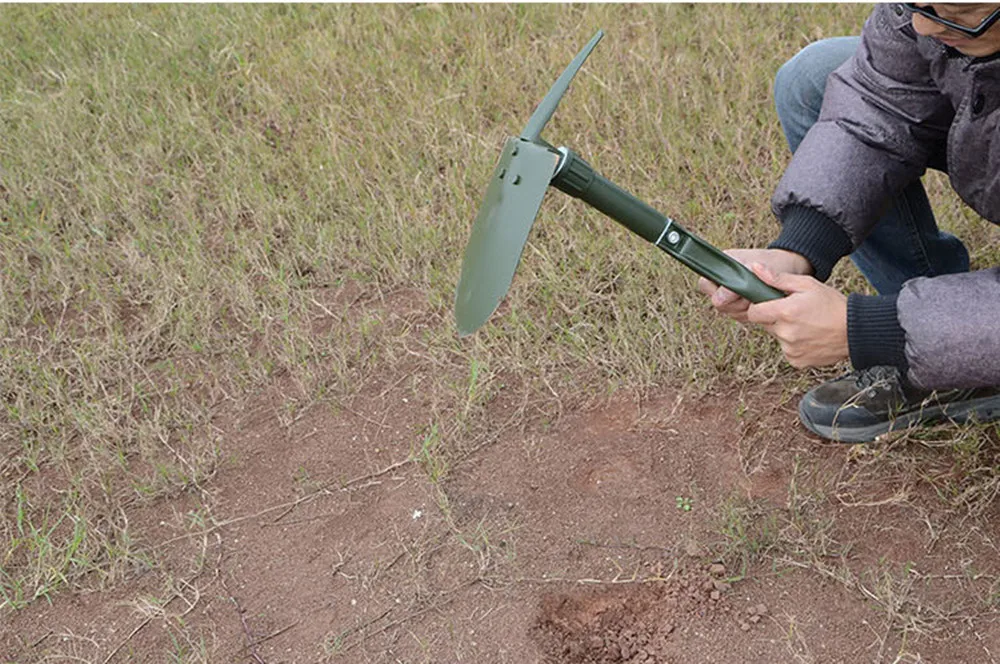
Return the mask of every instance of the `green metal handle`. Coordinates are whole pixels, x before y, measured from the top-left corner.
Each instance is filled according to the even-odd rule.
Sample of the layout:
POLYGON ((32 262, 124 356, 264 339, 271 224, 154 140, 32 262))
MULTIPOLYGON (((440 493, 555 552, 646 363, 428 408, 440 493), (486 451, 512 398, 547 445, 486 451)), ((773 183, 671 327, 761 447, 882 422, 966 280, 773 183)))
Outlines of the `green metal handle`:
POLYGON ((764 302, 785 297, 784 293, 766 284, 745 266, 727 255, 701 238, 691 233, 675 222, 665 225, 662 238, 655 244, 691 269, 713 282, 737 293, 754 303, 764 302))
POLYGON ((589 204, 669 254, 700 275, 756 303, 783 298, 784 293, 764 283, 745 266, 687 230, 671 218, 667 217, 597 173, 589 164, 567 148, 559 148, 562 159, 551 184, 562 191, 589 204))

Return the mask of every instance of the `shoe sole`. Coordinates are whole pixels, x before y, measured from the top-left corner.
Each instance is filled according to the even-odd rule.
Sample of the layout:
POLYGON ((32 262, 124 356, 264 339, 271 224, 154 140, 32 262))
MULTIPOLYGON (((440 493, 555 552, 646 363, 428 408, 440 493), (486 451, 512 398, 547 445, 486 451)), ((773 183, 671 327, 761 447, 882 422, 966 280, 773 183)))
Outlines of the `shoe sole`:
POLYGON ((973 420, 984 423, 1000 419, 1000 394, 961 402, 927 407, 900 415, 893 420, 861 427, 826 426, 813 422, 803 408, 804 400, 800 402, 798 411, 800 420, 808 430, 826 439, 836 442, 854 444, 872 442, 879 436, 892 431, 903 430, 915 425, 923 425, 946 421, 950 421, 961 424, 973 420))

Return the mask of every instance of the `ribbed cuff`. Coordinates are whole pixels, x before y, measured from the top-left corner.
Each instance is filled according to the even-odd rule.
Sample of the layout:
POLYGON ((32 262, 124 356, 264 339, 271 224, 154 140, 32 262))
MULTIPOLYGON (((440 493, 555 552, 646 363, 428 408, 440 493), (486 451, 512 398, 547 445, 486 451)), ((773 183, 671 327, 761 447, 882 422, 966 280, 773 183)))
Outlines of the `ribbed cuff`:
POLYGON ((813 267, 815 278, 824 282, 828 279, 835 264, 843 257, 851 253, 853 247, 848 234, 826 215, 812 208, 801 206, 789 206, 783 215, 781 232, 776 240, 770 244, 767 248, 782 249, 797 253, 805 257, 813 267))
POLYGON ((901 375, 905 376, 908 370, 908 362, 905 355, 905 333, 898 320, 896 307, 898 295, 870 296, 851 293, 848 298, 847 315, 847 329, 850 360, 855 369, 862 369, 874 366, 894 366, 898 368, 901 375))

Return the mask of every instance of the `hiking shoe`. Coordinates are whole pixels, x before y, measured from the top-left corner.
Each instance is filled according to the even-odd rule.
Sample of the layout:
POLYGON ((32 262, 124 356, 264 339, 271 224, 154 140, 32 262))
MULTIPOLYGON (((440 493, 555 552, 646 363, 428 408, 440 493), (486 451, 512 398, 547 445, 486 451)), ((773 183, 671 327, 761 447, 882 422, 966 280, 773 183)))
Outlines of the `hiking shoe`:
POLYGON ((895 367, 874 367, 852 372, 818 386, 807 393, 799 403, 799 417, 805 427, 823 438, 846 443, 870 442, 880 435, 890 431, 904 429, 917 424, 928 424, 947 420, 962 423, 973 419, 984 422, 1000 419, 1000 388, 983 388, 929 392, 918 390, 905 382, 895 367))

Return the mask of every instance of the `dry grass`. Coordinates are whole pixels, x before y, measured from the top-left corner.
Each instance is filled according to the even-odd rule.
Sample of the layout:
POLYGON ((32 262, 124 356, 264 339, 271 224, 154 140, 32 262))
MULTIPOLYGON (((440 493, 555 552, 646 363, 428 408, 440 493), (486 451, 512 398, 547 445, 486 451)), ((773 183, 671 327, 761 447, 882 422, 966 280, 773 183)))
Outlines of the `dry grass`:
MULTIPOLYGON (((815 449, 796 455, 785 506, 779 507, 764 501, 730 500, 718 512, 724 539, 717 552, 744 576, 788 573, 793 570, 805 570, 844 588, 875 610, 873 662, 923 661, 913 644, 921 639, 953 639, 968 631, 977 620, 993 618, 999 581, 991 562, 997 549, 993 524, 996 512, 995 427, 970 426, 941 427, 898 433, 880 445, 849 447, 836 473, 817 472, 823 452, 815 449), (891 542, 908 529, 914 548, 891 542), (859 552, 855 550, 874 540, 884 544, 859 552)), ((792 616, 787 616, 788 648, 797 661, 815 661, 792 616)))
MULTIPOLYGON (((157 566, 148 542, 136 541, 128 519, 134 509, 180 493, 201 494, 225 455, 212 426, 213 415, 280 377, 292 383, 283 412, 289 423, 313 403, 337 403, 388 366, 414 359, 436 368, 429 380, 437 425, 418 457, 433 483, 443 479, 451 463, 490 439, 478 415, 505 387, 542 419, 614 390, 688 384, 703 390, 719 379, 753 382, 788 375, 768 338, 716 319, 692 291, 693 277, 598 214, 554 192, 546 202, 502 313, 473 339, 458 343, 450 311, 464 243, 488 173, 504 138, 518 131, 555 76, 598 26, 608 32, 547 130, 549 140, 573 147, 609 177, 718 245, 761 245, 775 234, 767 199, 788 157, 769 98, 771 77, 784 60, 815 38, 857 32, 867 6, 746 6, 283 6, 7 6, 0 9, 0 390, 0 611, 19 608, 63 590, 117 583, 134 569, 157 566), (410 302, 426 321, 419 330, 400 328, 390 311, 402 299, 410 302)), ((998 491, 993 433, 972 427, 960 436, 909 443, 917 456, 944 446, 962 471, 932 480, 948 505, 979 516, 998 491)), ((977 263, 996 258, 995 243, 937 178, 931 184, 946 226, 972 238, 977 263)), ((767 555, 781 539, 815 551, 817 532, 772 532, 775 521, 746 559, 767 555)), ((456 534, 484 569, 496 554, 487 533, 474 528, 456 534)), ((197 658, 198 640, 177 641, 186 662, 197 658)), ((841 285, 864 288, 849 267, 834 276, 841 285)), ((917 462, 886 453, 918 482, 917 462)), ((863 464, 846 482, 850 492, 863 487, 863 464)))

